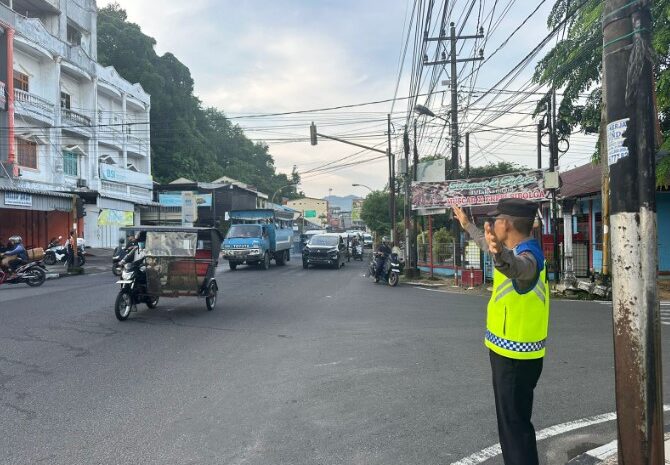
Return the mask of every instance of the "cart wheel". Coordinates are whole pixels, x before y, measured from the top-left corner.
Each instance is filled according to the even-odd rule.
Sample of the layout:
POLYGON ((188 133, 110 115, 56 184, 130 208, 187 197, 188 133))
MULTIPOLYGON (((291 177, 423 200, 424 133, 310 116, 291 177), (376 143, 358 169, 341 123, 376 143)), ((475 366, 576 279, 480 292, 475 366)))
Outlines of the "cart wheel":
POLYGON ((132 306, 132 297, 128 291, 123 290, 119 292, 119 293, 116 299, 115 306, 115 314, 116 318, 120 321, 126 320, 129 316, 131 312, 132 306))
POLYGON ((157 307, 159 302, 159 297, 157 296, 155 297, 151 297, 147 298, 146 303, 147 307, 151 309, 153 309, 157 307))
POLYGON ((215 308, 217 300, 217 296, 218 290, 215 282, 210 282, 207 288, 206 301, 207 311, 211 311, 215 308))

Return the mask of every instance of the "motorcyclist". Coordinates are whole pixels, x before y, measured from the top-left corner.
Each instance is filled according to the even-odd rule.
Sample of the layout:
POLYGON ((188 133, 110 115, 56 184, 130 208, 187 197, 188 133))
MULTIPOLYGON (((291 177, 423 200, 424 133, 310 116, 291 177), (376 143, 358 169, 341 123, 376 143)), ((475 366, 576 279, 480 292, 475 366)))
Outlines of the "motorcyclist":
POLYGON ((29 260, 26 250, 22 243, 22 238, 17 235, 9 237, 7 250, 1 254, 6 257, 15 257, 13 260, 3 261, 6 266, 13 272, 22 265, 28 262, 29 260))
POLYGON ((381 242, 376 251, 376 277, 380 277, 383 272, 383 269, 387 259, 392 252, 390 245, 390 239, 386 236, 384 236, 381 242))
POLYGON ((141 231, 136 233, 134 237, 133 246, 129 249, 127 254, 124 257, 119 263, 120 266, 122 266, 126 263, 133 263, 144 258, 145 257, 145 253, 146 231, 141 231))

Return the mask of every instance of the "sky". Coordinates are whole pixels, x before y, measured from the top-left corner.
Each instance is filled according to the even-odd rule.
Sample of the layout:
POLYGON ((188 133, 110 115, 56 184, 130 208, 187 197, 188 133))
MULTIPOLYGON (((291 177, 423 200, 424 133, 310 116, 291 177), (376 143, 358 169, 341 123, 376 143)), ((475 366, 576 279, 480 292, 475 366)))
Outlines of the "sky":
MULTIPOLYGON (((118 0, 132 22, 139 24, 144 33, 157 39, 156 53, 171 52, 190 69, 195 82, 195 92, 205 106, 217 107, 244 129, 248 137, 267 142, 279 172, 289 173, 294 165, 303 176, 299 189, 314 197, 352 194, 364 196, 368 190, 351 184, 363 184, 372 189, 382 189, 388 183, 388 162, 384 155, 322 138, 312 147, 307 138, 312 120, 319 133, 386 150, 388 136, 386 115, 392 112, 391 147, 394 154, 401 154, 403 125, 418 121, 418 148, 421 156, 451 153, 443 121, 414 115, 406 97, 419 89, 418 103, 427 104, 435 113, 446 115, 450 101, 447 71, 431 82, 433 67, 422 67, 422 85, 411 87, 415 41, 412 9, 417 2, 413 0, 189 0, 118 0), (384 103, 334 110, 276 116, 267 114, 319 109, 378 101, 384 103)), ((462 132, 470 131, 470 158, 473 166, 489 162, 510 161, 534 168, 537 164, 535 129, 527 126, 536 122, 529 115, 538 96, 533 94, 523 95, 512 109, 501 105, 510 94, 485 95, 481 102, 473 103, 512 69, 547 33, 546 18, 553 1, 505 0, 451 0, 452 10, 450 17, 465 34, 475 34, 478 24, 485 27, 484 58, 495 51, 539 3, 543 4, 518 32, 478 70, 477 79, 468 78, 459 84, 459 106, 471 108, 460 115, 462 132), (515 127, 511 130, 476 132, 496 127, 515 127), (473 10, 466 20, 464 12, 472 3, 473 10)), ((574 134, 569 151, 560 159, 562 171, 588 162, 595 138, 574 134)), ((509 85, 509 89, 525 89, 537 57, 509 85)), ((475 57, 474 40, 467 40, 459 50, 459 58, 475 57)), ((458 65, 459 78, 465 78, 474 68, 471 62, 458 65)), ((442 1, 435 1, 432 24, 442 16, 442 1)), ((433 59, 435 41, 427 51, 433 59)), ((426 13, 428 1, 418 1, 426 13)), ((112 1, 98 0, 99 8, 112 1)), ((462 146, 458 152, 463 160, 465 150, 462 146)))

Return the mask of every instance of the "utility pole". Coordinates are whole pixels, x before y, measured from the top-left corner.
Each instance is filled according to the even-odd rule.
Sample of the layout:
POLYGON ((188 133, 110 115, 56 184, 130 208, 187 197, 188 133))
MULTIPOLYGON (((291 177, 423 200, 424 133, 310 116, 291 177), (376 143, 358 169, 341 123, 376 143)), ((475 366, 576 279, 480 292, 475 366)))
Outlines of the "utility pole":
POLYGON ((537 125, 537 166, 538 170, 542 169, 542 136, 543 126, 540 122, 537 125))
POLYGON ((660 325, 660 312, 656 294, 657 266, 657 237, 655 169, 655 140, 654 123, 656 119, 653 89, 651 33, 652 26, 650 1, 606 0, 603 16, 603 53, 607 133, 607 159, 610 172, 610 209, 613 298, 613 322, 619 465, 655 465, 664 463, 664 435, 660 325))
MULTIPOLYGON (((549 100, 549 116, 548 120, 550 140, 549 142, 550 154, 550 171, 555 173, 558 162, 558 140, 556 132, 556 91, 552 88, 551 96, 549 100)), ((552 228, 553 234, 554 278, 555 283, 560 282, 560 272, 561 268, 560 263, 559 249, 558 212, 558 207, 556 199, 556 188, 551 189, 552 228)))
POLYGON ((469 178, 470 172, 470 142, 469 144, 470 136, 470 132, 465 133, 465 178, 469 178))
MULTIPOLYGON (((446 179, 453 179, 458 177, 459 171, 459 156, 458 152, 459 140, 458 115, 458 88, 457 63, 464 62, 479 61, 483 60, 483 50, 480 50, 478 57, 464 59, 457 59, 457 40, 484 38, 484 31, 481 27, 476 35, 469 35, 457 36, 456 31, 455 22, 450 22, 450 35, 446 38, 444 29, 438 38, 426 38, 425 41, 437 41, 439 45, 443 40, 448 39, 450 43, 450 55, 448 60, 445 59, 437 61, 429 62, 425 58, 424 65, 443 65, 450 64, 451 98, 451 121, 450 125, 451 133, 451 154, 450 175, 446 176, 446 179)), ((457 221, 452 219, 452 232, 455 242, 455 258, 454 263, 456 267, 461 266, 461 262, 460 226, 457 221)))
POLYGON ((405 258, 406 262, 405 271, 405 277, 412 278, 415 274, 414 263, 412 260, 412 250, 413 242, 411 239, 412 229, 411 206, 410 190, 411 182, 411 174, 409 168, 410 147, 408 129, 405 125, 403 136, 404 162, 405 175, 404 179, 405 187, 404 217, 405 233, 405 258))
POLYGON ((389 210, 391 227, 390 232, 391 236, 391 240, 394 246, 398 246, 398 243, 395 231, 396 208, 395 185, 394 158, 391 149, 391 115, 387 114, 387 125, 388 147, 387 151, 389 162, 389 210))
MULTIPOLYGON (((411 248, 410 253, 411 267, 416 271, 414 271, 418 276, 418 249, 417 245, 418 225, 418 217, 417 212, 412 210, 412 215, 411 248)), ((417 182, 418 180, 418 173, 419 155, 417 145, 417 121, 415 117, 414 122, 413 159, 412 181, 417 182)))

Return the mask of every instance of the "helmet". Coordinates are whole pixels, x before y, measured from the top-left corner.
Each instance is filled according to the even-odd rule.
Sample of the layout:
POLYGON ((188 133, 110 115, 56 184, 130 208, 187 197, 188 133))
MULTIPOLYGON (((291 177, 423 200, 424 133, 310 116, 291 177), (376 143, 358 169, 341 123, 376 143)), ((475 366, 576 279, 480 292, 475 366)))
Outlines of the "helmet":
POLYGON ((20 244, 22 243, 22 239, 21 236, 16 235, 9 237, 8 241, 11 242, 16 245, 16 244, 20 244))

